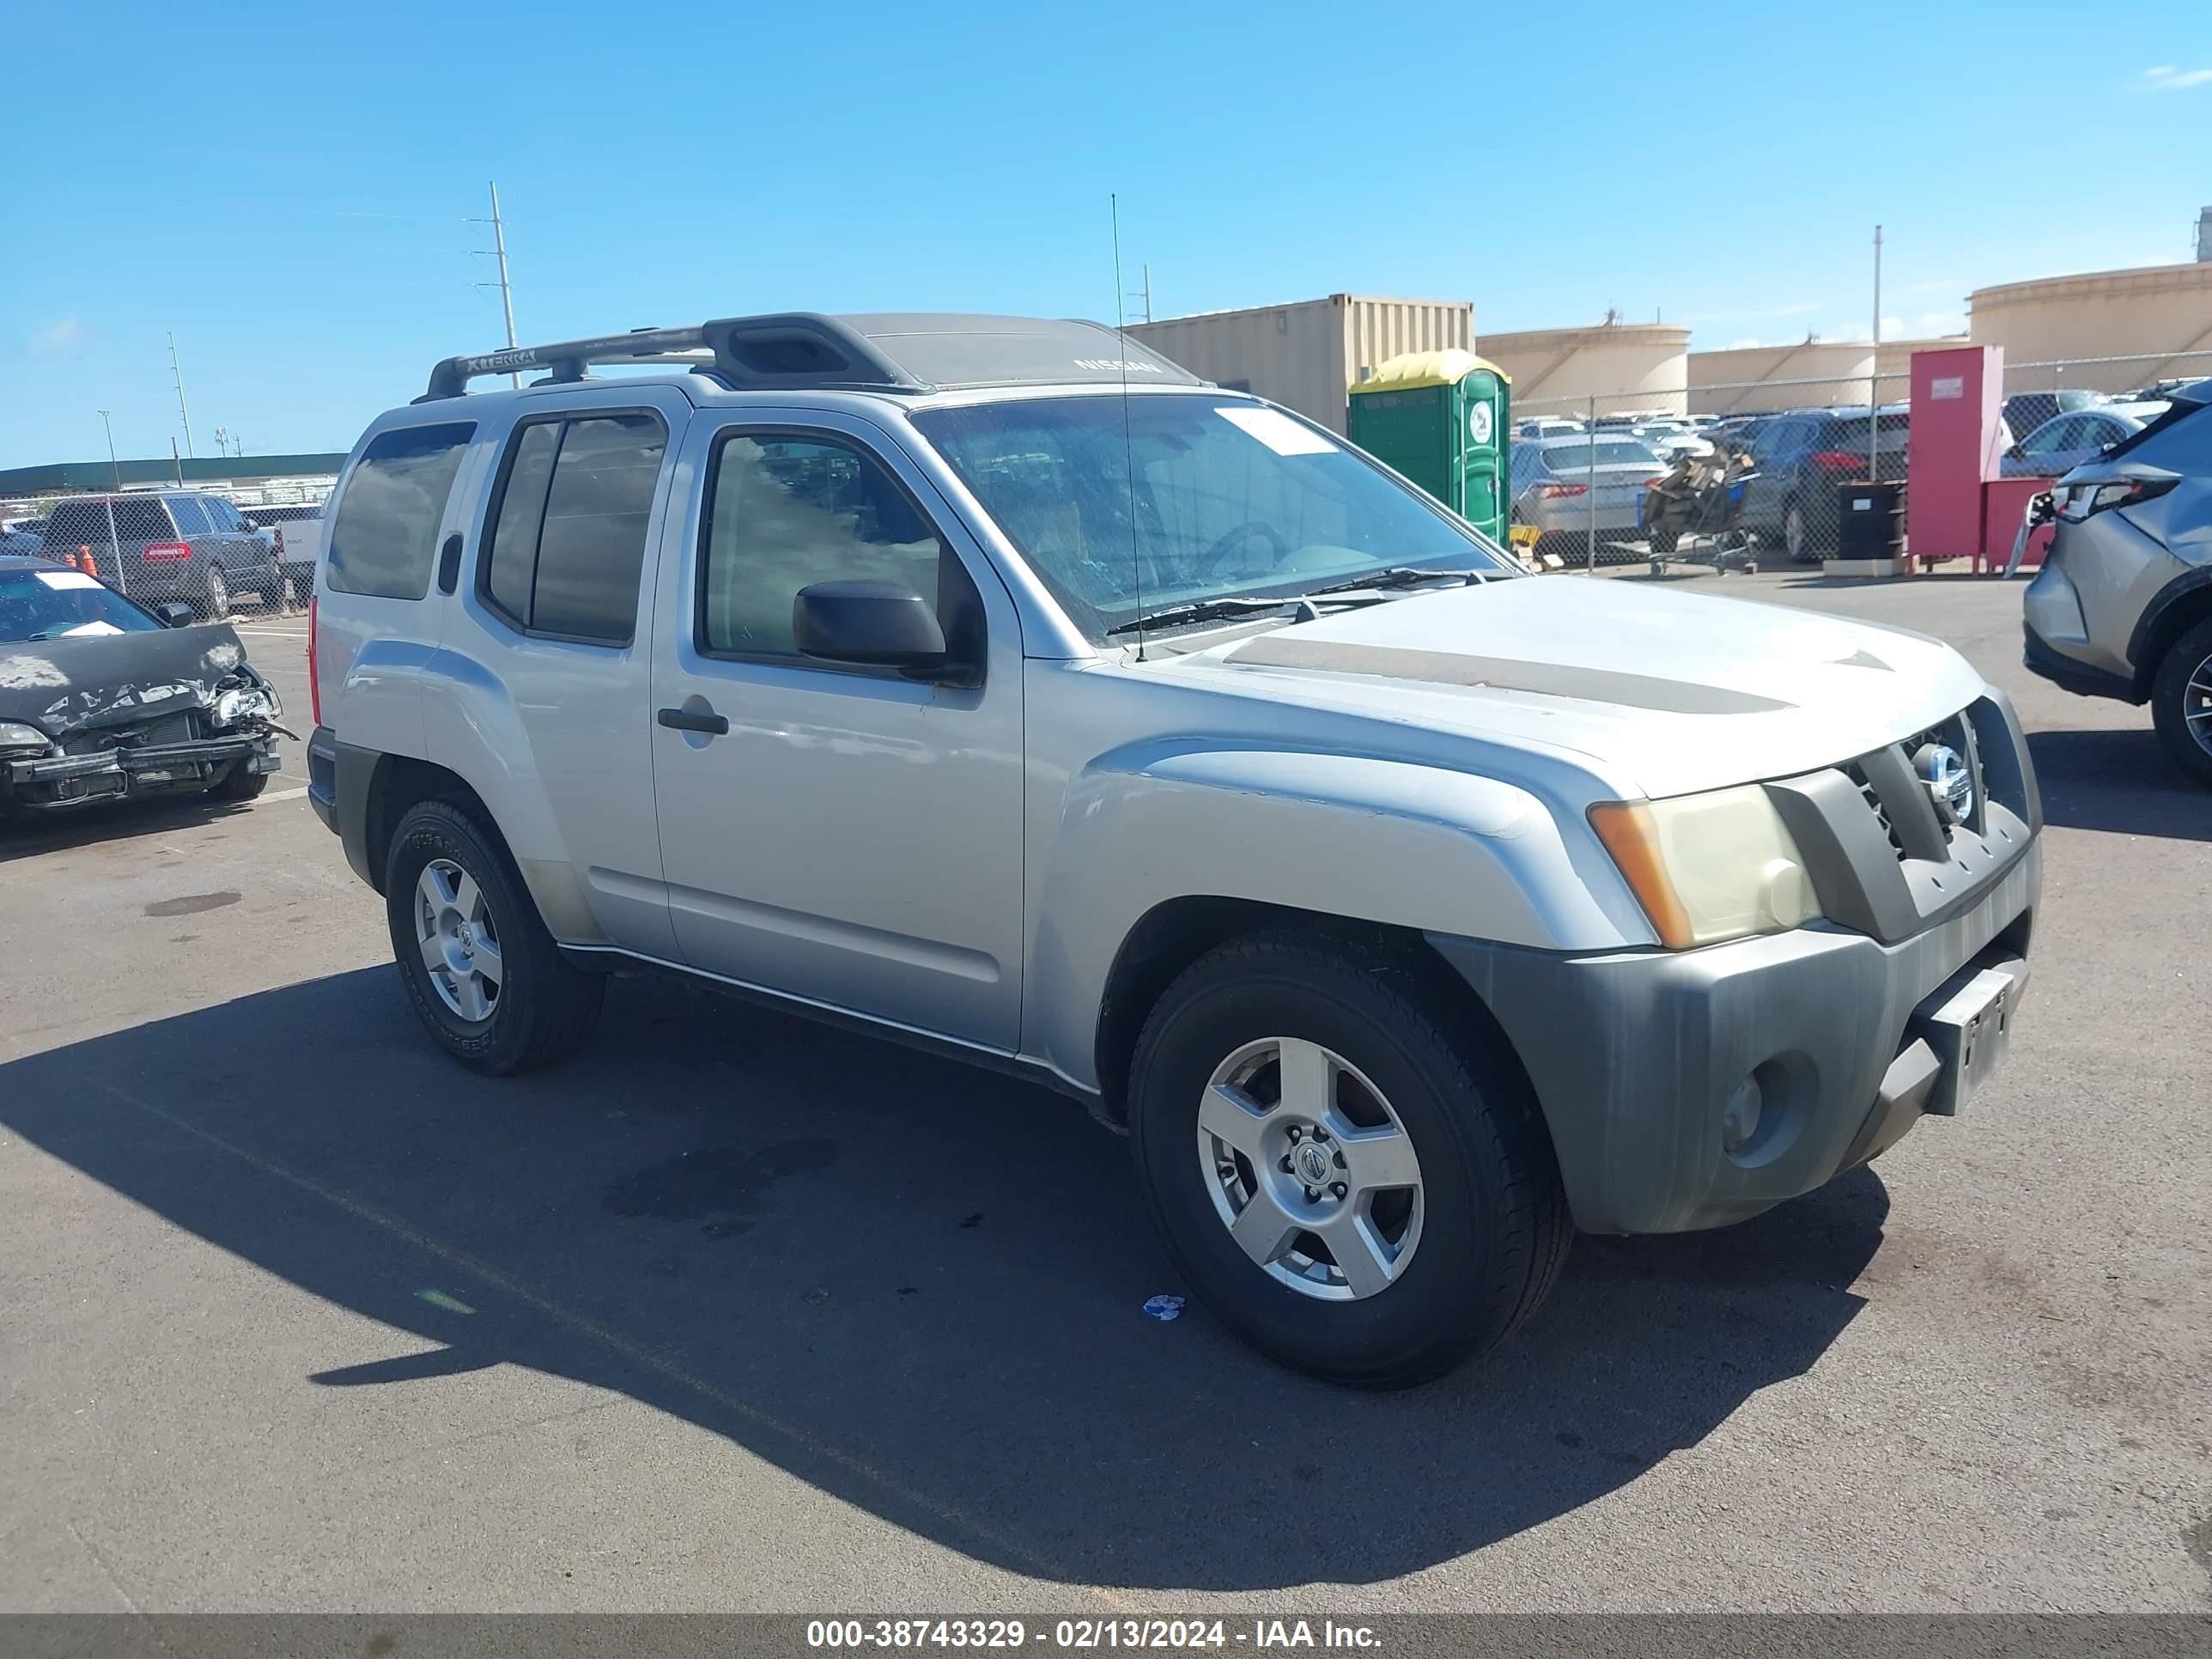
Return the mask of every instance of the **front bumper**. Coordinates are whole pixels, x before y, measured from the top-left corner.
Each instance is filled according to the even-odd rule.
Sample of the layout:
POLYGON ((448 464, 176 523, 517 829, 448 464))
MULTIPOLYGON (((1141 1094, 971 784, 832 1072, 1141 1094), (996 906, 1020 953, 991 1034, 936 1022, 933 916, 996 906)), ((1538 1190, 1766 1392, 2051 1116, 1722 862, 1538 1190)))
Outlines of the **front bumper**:
POLYGON ((115 747, 82 753, 11 759, 3 765, 12 799, 24 807, 47 809, 87 805, 98 800, 202 789, 218 782, 236 766, 258 773, 276 772, 281 766, 271 734, 256 732, 174 743, 115 747))
POLYGON ((1825 924, 1684 952, 1637 951, 1575 958, 1437 935, 1431 940, 1485 1000, 1521 1059, 1544 1111, 1576 1223, 1586 1231, 1630 1234, 1688 1231, 1733 1224, 1815 1188, 1883 1151, 1929 1109, 1943 1110, 1957 1077, 1938 1013, 1976 974, 1995 968, 2025 985, 2028 933, 2042 879, 2039 842, 2032 842, 1971 907, 1894 944, 1825 924), (1757 1128, 1744 1137, 1747 1102, 1756 1100, 1757 1128))

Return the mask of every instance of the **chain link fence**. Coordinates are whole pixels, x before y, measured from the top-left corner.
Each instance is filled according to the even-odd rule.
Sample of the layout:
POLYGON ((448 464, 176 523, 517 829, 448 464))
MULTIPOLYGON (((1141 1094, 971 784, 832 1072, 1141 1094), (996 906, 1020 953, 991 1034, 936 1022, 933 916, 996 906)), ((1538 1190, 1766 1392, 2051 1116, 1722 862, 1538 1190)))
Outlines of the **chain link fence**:
POLYGON ((2002 390, 2006 448, 2001 462, 2002 477, 2053 478, 2099 454, 2165 411, 2166 392, 2212 376, 2212 349, 2176 353, 2106 356, 2006 363, 2002 390))
POLYGON ((252 491, 245 504, 210 489, 149 488, 53 496, 12 504, 4 516, 6 551, 44 556, 80 570, 150 609, 184 605, 199 620, 219 620, 253 609, 272 616, 305 610, 323 531, 322 504, 304 489, 292 489, 289 501, 264 501, 252 491))
POLYGON ((1838 556, 1845 539, 1839 501, 1844 486, 1866 483, 1905 484, 1909 438, 1909 374, 1890 374, 1718 384, 1668 392, 1638 390, 1515 400, 1510 474, 1512 523, 1546 568, 1589 568, 1609 564, 1690 561, 1744 568, 1787 560, 1809 564, 1838 556))

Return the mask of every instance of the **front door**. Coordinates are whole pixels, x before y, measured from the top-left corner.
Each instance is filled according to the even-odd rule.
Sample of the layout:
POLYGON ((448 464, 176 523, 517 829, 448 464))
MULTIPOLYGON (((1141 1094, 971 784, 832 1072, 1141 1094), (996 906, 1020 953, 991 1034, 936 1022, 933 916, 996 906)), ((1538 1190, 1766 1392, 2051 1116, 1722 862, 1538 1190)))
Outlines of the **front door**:
POLYGON ((651 741, 665 878, 678 945, 690 964, 726 978, 1010 1053, 1019 1034, 1022 935, 1022 675, 1018 620, 999 578, 927 482, 882 431, 859 419, 809 412, 789 422, 697 422, 681 475, 692 506, 683 555, 664 559, 662 617, 670 619, 655 649, 651 741), (980 684, 958 687, 802 657, 793 645, 793 599, 805 586, 847 580, 894 580, 935 605, 949 641, 980 665, 980 684))

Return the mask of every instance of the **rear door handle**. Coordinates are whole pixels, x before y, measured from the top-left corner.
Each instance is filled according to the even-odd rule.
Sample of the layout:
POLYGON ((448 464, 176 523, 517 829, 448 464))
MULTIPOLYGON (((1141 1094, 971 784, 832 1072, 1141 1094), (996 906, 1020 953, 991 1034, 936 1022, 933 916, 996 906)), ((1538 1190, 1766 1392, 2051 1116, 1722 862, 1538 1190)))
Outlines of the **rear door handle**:
POLYGON ((711 735, 726 735, 730 729, 727 718, 711 712, 698 712, 679 708, 662 708, 657 713, 658 723, 662 726, 681 731, 702 732, 711 735))

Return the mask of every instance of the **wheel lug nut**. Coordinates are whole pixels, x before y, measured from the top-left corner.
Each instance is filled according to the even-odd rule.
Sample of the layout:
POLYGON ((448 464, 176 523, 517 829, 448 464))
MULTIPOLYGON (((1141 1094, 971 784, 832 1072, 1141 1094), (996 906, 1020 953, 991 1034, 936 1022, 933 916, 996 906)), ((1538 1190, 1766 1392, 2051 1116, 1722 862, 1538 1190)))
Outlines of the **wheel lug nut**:
POLYGON ((1306 1200, 1310 1203, 1318 1202, 1320 1196, 1319 1190, 1311 1187, 1308 1187, 1304 1189, 1306 1200))
POLYGON ((1296 1145, 1300 1139, 1302 1132, 1298 1126, 1293 1125, 1287 1129, 1287 1137, 1291 1144, 1296 1145))
POLYGON ((1334 1162, 1338 1169, 1345 1169, 1348 1167, 1346 1161, 1342 1152, 1339 1151, 1334 1154, 1334 1162))
POLYGON ((1347 1196, 1347 1184, 1340 1181, 1331 1184, 1329 1190, 1333 1196, 1340 1200, 1347 1196))
POLYGON ((1292 1173, 1292 1161, 1290 1156, 1286 1154, 1279 1160, 1279 1167, 1283 1173, 1292 1173))

